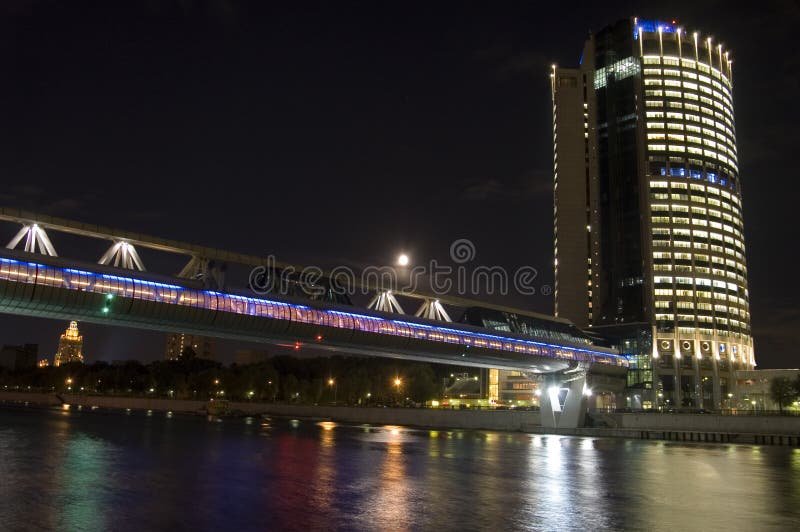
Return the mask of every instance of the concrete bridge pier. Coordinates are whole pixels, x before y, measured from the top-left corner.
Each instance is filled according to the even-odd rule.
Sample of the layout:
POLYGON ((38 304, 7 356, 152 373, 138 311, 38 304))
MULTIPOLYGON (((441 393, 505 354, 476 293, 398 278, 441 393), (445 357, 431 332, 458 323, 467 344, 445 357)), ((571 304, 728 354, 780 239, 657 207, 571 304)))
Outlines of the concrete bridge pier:
POLYGON ((576 428, 584 426, 585 418, 588 405, 588 397, 586 385, 586 374, 582 372, 578 374, 549 376, 545 378, 545 385, 540 399, 541 425, 548 428, 576 428))

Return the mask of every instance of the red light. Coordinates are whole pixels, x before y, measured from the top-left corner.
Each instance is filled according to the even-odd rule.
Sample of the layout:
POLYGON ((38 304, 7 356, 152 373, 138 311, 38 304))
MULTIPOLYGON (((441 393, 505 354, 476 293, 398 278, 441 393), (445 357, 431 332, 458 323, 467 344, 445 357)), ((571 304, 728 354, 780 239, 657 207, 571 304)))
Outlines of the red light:
POLYGON ((300 343, 298 342, 296 342, 294 346, 295 351, 300 349, 300 343))
POLYGON ((672 24, 676 24, 678 22, 676 20, 672 20, 672 24))
POLYGON ((322 341, 323 337, 322 335, 317 335, 316 338, 317 341, 322 341))

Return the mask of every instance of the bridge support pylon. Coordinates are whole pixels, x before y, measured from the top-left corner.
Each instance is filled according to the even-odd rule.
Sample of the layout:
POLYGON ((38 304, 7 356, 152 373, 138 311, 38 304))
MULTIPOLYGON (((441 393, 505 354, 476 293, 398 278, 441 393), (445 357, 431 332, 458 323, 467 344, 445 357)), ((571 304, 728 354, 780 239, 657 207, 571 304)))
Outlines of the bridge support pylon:
POLYGON ((588 405, 588 398, 592 391, 587 388, 585 371, 581 371, 577 373, 556 375, 545 377, 544 388, 540 397, 540 406, 541 426, 549 428, 578 428, 584 426, 585 418, 588 405))

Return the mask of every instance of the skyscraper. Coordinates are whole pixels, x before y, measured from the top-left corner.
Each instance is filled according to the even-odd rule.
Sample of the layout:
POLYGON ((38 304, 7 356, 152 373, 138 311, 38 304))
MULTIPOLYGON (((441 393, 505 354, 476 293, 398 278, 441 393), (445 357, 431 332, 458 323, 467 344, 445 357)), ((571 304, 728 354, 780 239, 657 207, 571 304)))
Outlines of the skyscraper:
POLYGON ((739 176, 733 108, 732 62, 728 50, 714 38, 672 22, 643 21, 634 18, 619 21, 587 37, 578 68, 565 69, 554 65, 550 74, 553 101, 555 302, 557 315, 618 339, 623 350, 633 357, 628 389, 640 389, 633 406, 654 407, 661 404, 709 408, 723 405, 735 369, 749 369, 755 365, 751 333, 742 216, 742 196, 739 176))
POLYGON ((71 321, 65 332, 60 336, 58 349, 54 358, 54 366, 75 362, 79 362, 83 363, 84 359, 82 354, 83 338, 80 334, 78 329, 78 325, 76 321, 71 321))

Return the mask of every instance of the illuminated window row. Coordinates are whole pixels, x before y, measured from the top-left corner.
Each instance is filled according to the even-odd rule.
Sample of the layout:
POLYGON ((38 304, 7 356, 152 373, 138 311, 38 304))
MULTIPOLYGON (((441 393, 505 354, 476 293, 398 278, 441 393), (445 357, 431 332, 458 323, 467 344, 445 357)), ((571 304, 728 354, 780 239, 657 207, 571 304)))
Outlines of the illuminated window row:
MULTIPOLYGON (((646 88, 644 95, 651 98, 664 97, 679 100, 686 106, 691 105, 684 100, 704 103, 722 111, 727 117, 721 118, 731 126, 734 116, 732 103, 722 94, 709 88, 693 83, 659 79, 647 78, 643 81, 646 88)), ((707 114, 714 114, 714 110, 707 110, 707 114)))
MULTIPOLYGON (((728 138, 735 147, 733 140, 735 136, 732 129, 732 123, 725 119, 722 121, 712 119, 707 117, 692 113, 686 113, 678 111, 670 111, 666 113, 666 117, 673 120, 682 120, 715 127, 720 131, 727 134, 726 141, 728 138)), ((659 100, 647 100, 647 107, 664 107, 663 103, 659 100), (653 106, 649 105, 649 102, 655 102, 653 106)), ((648 129, 655 128, 660 129, 664 128, 663 122, 648 123, 647 124, 648 129)), ((702 111, 703 108, 697 106, 687 107, 692 104, 686 104, 687 109, 695 111, 702 111)), ((695 131, 699 131, 695 125, 687 124, 687 129, 695 131)), ((712 110, 706 108, 706 114, 712 115, 717 118, 712 110)), ((684 109, 683 104, 675 108, 684 109)))
MULTIPOLYGON (((680 66, 706 74, 710 74, 714 79, 708 77, 701 74, 698 75, 698 79, 702 76, 707 82, 727 92, 733 86, 728 76, 715 67, 709 65, 703 62, 674 56, 662 56, 644 55, 641 62, 645 65, 680 66), (720 80, 722 84, 715 80, 720 80)), ((686 46, 692 47, 687 42, 686 46)))

